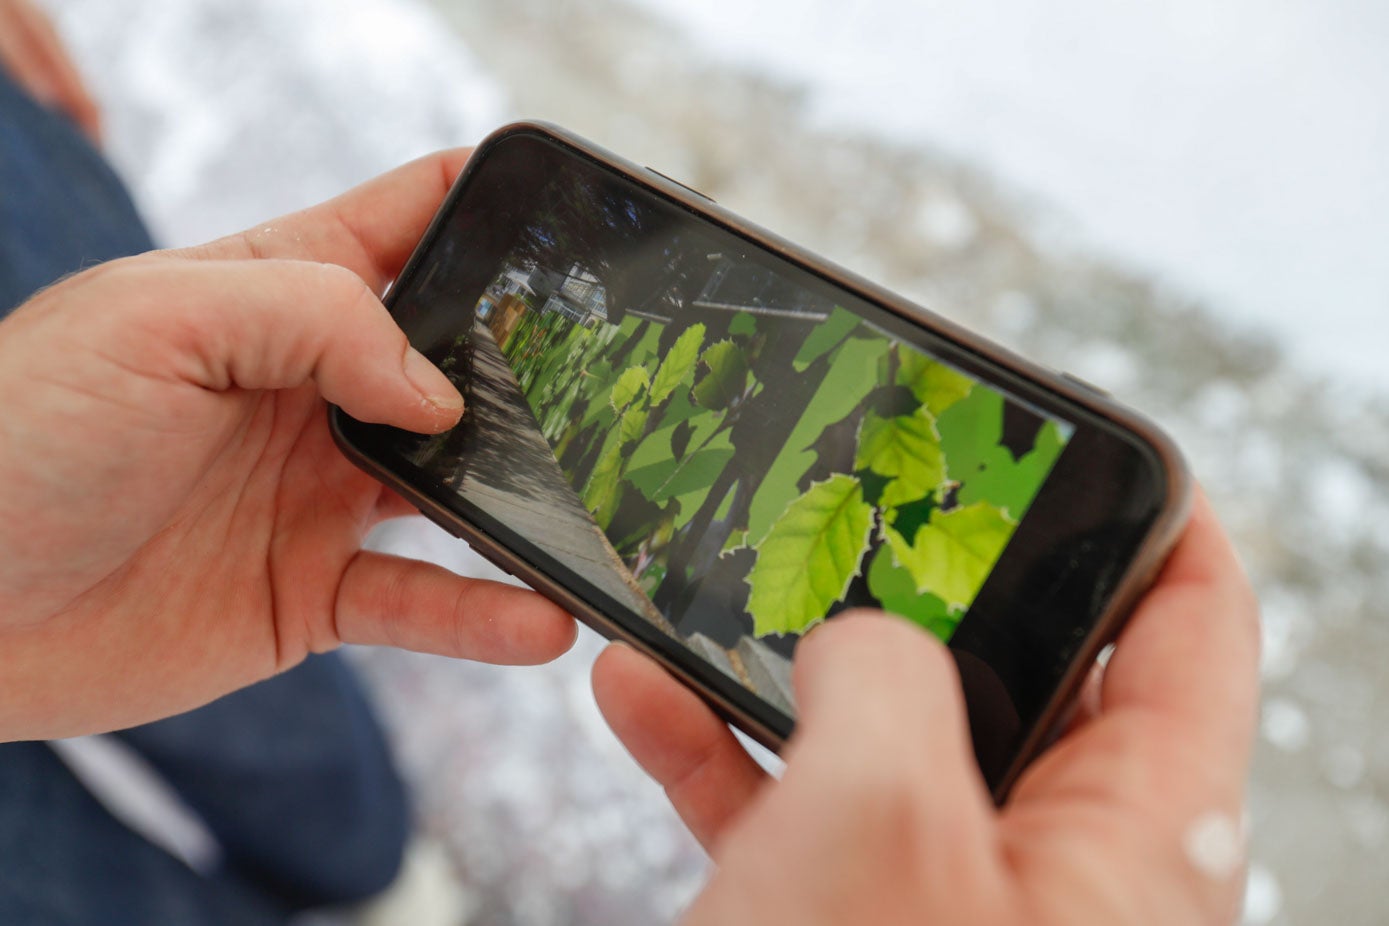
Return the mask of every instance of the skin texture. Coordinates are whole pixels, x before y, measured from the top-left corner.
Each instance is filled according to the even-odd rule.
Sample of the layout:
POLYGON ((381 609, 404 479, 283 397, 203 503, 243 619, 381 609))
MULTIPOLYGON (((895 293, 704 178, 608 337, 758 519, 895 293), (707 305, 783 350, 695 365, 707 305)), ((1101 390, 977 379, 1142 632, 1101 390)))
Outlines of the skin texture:
POLYGON ((69 56, 49 18, 29 0, 0 0, 0 64, 16 83, 41 103, 66 113, 93 142, 99 144, 101 136, 101 121, 99 108, 88 91, 78 70, 69 56))
POLYGON ((468 155, 457 150, 412 163, 324 205, 197 249, 114 261, 53 285, 0 325, 0 740, 62 737, 132 725, 190 709, 346 642, 389 645, 499 663, 536 663, 559 656, 575 638, 573 619, 533 592, 457 576, 432 565, 360 550, 364 535, 378 521, 414 510, 350 464, 334 446, 327 426, 325 397, 360 418, 429 434, 456 423, 463 400, 439 372, 410 348, 377 297, 400 269, 468 155))
POLYGON ((796 655, 795 681, 801 712, 781 781, 770 780, 705 705, 650 661, 624 646, 610 646, 594 668, 594 690, 612 728, 666 793, 719 866, 686 918, 688 924, 790 923, 959 924, 1218 924, 1236 919, 1243 881, 1242 849, 1235 845, 1226 865, 1199 864, 1192 835, 1212 827, 1237 837, 1257 706, 1258 608, 1237 559, 1205 500, 1200 499, 1183 541, 1126 628, 1108 666, 1068 733, 1029 768, 1004 807, 995 809, 974 764, 954 664, 940 643, 902 620, 866 612, 839 618, 808 636, 796 655))

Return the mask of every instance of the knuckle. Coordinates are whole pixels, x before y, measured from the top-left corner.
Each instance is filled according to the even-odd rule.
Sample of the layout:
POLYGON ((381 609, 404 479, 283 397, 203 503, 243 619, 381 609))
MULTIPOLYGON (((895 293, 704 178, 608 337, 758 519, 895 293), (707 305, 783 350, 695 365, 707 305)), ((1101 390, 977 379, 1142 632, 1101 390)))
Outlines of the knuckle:
POLYGON ((363 305, 368 297, 374 301, 374 295, 362 280, 353 272, 337 264, 324 262, 305 263, 306 281, 317 293, 327 296, 329 301, 353 308, 363 305))
POLYGON ((323 305, 333 313, 349 312, 360 321, 375 322, 386 320, 389 316, 380 300, 370 286, 354 272, 337 264, 321 263, 316 265, 316 274, 313 284, 323 305))

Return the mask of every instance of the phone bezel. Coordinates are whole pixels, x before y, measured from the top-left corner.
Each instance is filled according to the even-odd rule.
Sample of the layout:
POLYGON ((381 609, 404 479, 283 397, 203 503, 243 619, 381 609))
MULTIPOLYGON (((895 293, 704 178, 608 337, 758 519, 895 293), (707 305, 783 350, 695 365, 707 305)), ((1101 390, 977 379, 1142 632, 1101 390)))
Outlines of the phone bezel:
MULTIPOLYGON (((1040 366, 742 219, 695 191, 653 171, 627 161, 560 128, 528 121, 503 127, 478 146, 386 299, 389 308, 415 277, 472 182, 492 156, 510 141, 530 138, 580 158, 705 221, 889 313, 925 341, 948 345, 952 363, 962 356, 967 371, 987 370, 986 380, 1024 398, 1041 395, 1064 406, 1067 417, 1077 421, 1078 433, 1105 433, 1129 445, 1161 475, 1152 487, 1158 497, 1151 517, 1119 573, 1094 578, 1075 566, 1077 583, 1102 577, 1107 599, 1082 635, 1063 641, 1064 664, 1007 765, 989 775, 994 798, 1001 802, 1027 762, 1039 752, 1064 715, 1099 652, 1113 639, 1143 590, 1152 582, 1183 527, 1191 503, 1192 483, 1180 454, 1165 434, 1145 419, 1067 375, 1040 366)), ((622 639, 654 657, 734 723, 771 749, 778 749, 792 729, 791 720, 637 615, 629 625, 594 601, 596 588, 585 597, 524 555, 525 540, 506 542, 510 530, 448 491, 434 485, 401 462, 385 459, 370 435, 372 426, 361 425, 334 409, 331 419, 334 438, 349 458, 406 497, 434 522, 472 544, 478 551, 609 638, 622 639)))

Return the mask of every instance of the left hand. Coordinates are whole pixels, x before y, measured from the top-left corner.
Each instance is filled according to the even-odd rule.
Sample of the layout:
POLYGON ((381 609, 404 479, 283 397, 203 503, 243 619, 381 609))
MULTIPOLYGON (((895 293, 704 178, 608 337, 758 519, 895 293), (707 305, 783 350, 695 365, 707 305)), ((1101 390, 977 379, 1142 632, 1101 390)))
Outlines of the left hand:
POLYGON ((0 326, 0 740, 60 737, 133 725, 194 707, 346 642, 384 644, 500 663, 537 663, 561 654, 575 638, 573 620, 534 592, 454 575, 440 567, 361 550, 362 537, 379 521, 414 509, 348 462, 331 441, 324 398, 358 418, 433 433, 457 422, 463 402, 447 379, 411 348, 377 297, 402 266, 467 156, 456 151, 415 162, 318 207, 201 248, 114 261, 51 286, 0 326))
POLYGON ((29 0, 0 0, 0 65, 37 101, 67 114, 94 144, 101 140, 101 119, 99 107, 92 97, 48 16, 29 0))

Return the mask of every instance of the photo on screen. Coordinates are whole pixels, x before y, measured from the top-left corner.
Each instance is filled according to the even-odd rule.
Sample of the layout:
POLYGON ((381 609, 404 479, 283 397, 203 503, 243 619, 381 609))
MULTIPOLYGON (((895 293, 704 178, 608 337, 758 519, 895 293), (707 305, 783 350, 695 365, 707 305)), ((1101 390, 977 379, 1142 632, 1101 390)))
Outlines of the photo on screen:
POLYGON ((877 327, 836 289, 753 251, 734 235, 664 209, 640 189, 594 169, 564 172, 530 195, 522 230, 470 291, 428 298, 420 311, 453 314, 457 336, 424 349, 463 390, 468 413, 453 432, 414 441, 407 458, 558 562, 793 716, 789 669, 793 645, 807 629, 849 606, 882 607, 949 641, 1072 434, 1071 428, 877 327))

